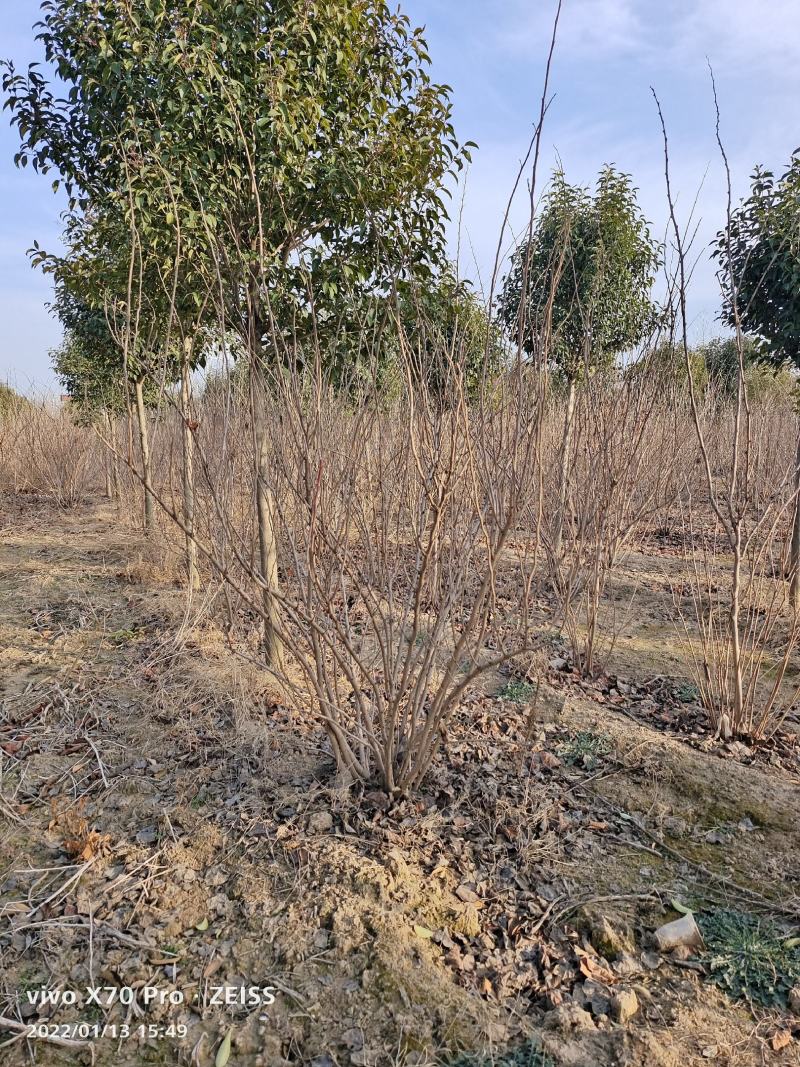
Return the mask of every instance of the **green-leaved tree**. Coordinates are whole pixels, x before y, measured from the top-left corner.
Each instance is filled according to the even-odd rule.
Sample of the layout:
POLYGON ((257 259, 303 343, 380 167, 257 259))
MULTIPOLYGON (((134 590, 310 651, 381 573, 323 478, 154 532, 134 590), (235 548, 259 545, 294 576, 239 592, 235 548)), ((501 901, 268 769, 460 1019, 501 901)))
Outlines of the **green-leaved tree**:
MULTIPOLYGON (((341 288, 386 291, 405 273, 425 274, 440 257, 444 242, 445 184, 464 157, 452 128, 449 89, 431 80, 427 48, 421 31, 381 0, 240 0, 236 3, 172 0, 45 0, 40 38, 60 80, 51 84, 37 67, 22 75, 9 67, 3 84, 22 141, 18 162, 56 170, 66 186, 71 211, 87 215, 94 231, 127 229, 131 283, 156 274, 172 305, 200 310, 213 290, 221 330, 234 329, 242 339, 250 367, 255 441, 258 526, 267 659, 280 663, 277 553, 269 485, 264 376, 299 338, 307 346, 320 320, 337 321, 319 312, 336 304, 341 288)), ((101 232, 95 244, 112 248, 101 232)), ((139 321, 129 306, 129 325, 139 321)))
POLYGON ((486 307, 470 283, 459 277, 454 265, 447 263, 431 277, 422 281, 405 281, 398 285, 395 324, 402 334, 415 376, 434 396, 445 397, 452 381, 457 381, 468 398, 474 398, 484 384, 491 381, 501 367, 503 356, 502 338, 498 324, 492 321, 486 307))
POLYGON ((577 381, 598 369, 611 366, 620 354, 637 346, 655 328, 659 312, 651 293, 661 253, 638 206, 636 191, 629 176, 608 165, 600 172, 594 191, 570 184, 561 168, 554 173, 530 237, 516 250, 499 299, 499 315, 514 342, 528 357, 556 367, 566 379, 568 392, 562 441, 558 516, 553 545, 556 556, 561 552, 561 518, 565 502, 577 381))
MULTIPOLYGON (((741 337, 743 332, 759 340, 761 355, 779 367, 788 365, 800 370, 800 155, 798 151, 784 173, 777 179, 773 172, 759 167, 753 173, 750 195, 731 213, 728 226, 718 234, 714 253, 720 265, 719 276, 724 295, 723 318, 741 337)), ((800 429, 798 434, 795 488, 796 497, 790 563, 790 596, 793 607, 797 609, 800 590, 800 429)))

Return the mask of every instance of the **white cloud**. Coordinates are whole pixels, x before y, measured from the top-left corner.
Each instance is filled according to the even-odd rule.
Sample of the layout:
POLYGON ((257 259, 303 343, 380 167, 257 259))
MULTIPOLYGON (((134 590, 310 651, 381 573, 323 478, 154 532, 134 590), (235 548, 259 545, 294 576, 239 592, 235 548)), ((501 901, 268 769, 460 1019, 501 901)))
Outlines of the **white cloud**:
MULTIPOLYGON (((558 29, 557 46, 559 53, 576 54, 583 56, 632 53, 641 50, 647 37, 647 29, 641 17, 645 9, 640 0, 564 0, 558 29)), ((498 44, 512 51, 546 50, 549 45, 557 6, 555 0, 540 0, 532 5, 529 0, 515 0, 508 5, 506 19, 498 33, 498 44)))
MULTIPOLYGON (((800 7, 797 0, 677 0, 666 0, 657 4, 650 0, 564 0, 557 41, 557 54, 567 58, 604 60, 613 57, 635 58, 640 63, 670 66, 677 62, 703 63, 706 56, 719 63, 736 63, 740 70, 769 70, 774 77, 796 80, 800 73, 800 7)), ((512 52, 540 53, 548 47, 557 0, 511 0, 496 36, 499 48, 512 52)))
POLYGON ((797 78, 800 64, 800 10, 796 0, 703 0, 689 6, 677 23, 678 43, 684 54, 708 54, 724 62, 735 62, 740 69, 767 70, 778 80, 797 78))

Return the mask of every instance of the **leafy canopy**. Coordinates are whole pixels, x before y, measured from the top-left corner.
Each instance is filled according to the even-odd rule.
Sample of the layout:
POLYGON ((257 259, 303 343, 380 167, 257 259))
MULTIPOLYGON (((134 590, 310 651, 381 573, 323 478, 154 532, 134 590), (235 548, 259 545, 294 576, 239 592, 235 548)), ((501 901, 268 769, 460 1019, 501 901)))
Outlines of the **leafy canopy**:
POLYGON ((436 274, 421 283, 414 281, 401 282, 398 287, 397 312, 397 325, 403 333, 415 374, 434 395, 444 395, 454 372, 458 374, 468 395, 475 396, 483 383, 490 380, 499 369, 503 358, 502 339, 497 325, 491 321, 486 308, 469 282, 459 278, 453 264, 445 264, 436 274))
POLYGON ((588 369, 610 365, 616 355, 637 345, 655 326, 659 310, 650 295, 661 254, 640 211, 631 178, 608 165, 600 172, 593 195, 587 188, 569 184, 561 168, 554 173, 532 236, 516 250, 499 301, 500 317, 514 340, 529 356, 548 355, 569 378, 575 378, 583 365, 588 369))
MULTIPOLYGON (((738 385, 739 373, 740 344, 735 337, 718 337, 699 345, 695 350, 703 362, 709 382, 726 394, 735 394, 738 385)), ((743 336, 741 340, 741 356, 745 371, 757 365, 759 357, 758 345, 752 338, 743 336)))
POLYGON ((718 274, 724 293, 723 319, 731 325, 759 338, 764 355, 777 365, 788 362, 800 368, 800 151, 793 156, 788 169, 778 178, 770 171, 758 167, 753 174, 750 194, 731 215, 729 226, 718 234, 714 254, 720 265, 718 274))
POLYGON ((145 402, 151 404, 158 402, 157 381, 146 375, 147 365, 133 353, 126 363, 123 348, 106 311, 92 306, 85 300, 77 296, 59 281, 52 307, 64 329, 63 342, 50 353, 53 366, 81 421, 89 424, 102 411, 118 414, 127 408, 130 384, 138 379, 145 382, 145 402))
POLYGON ((163 280, 173 278, 178 297, 201 308, 207 298, 209 277, 222 277, 221 293, 234 325, 245 331, 253 300, 288 323, 320 301, 334 302, 339 284, 381 286, 410 266, 423 272, 436 262, 444 243, 444 185, 465 158, 453 131, 448 87, 432 82, 423 34, 381 0, 246 0, 236 2, 165 0, 45 0, 40 38, 66 92, 60 94, 36 67, 21 75, 9 66, 3 84, 22 142, 18 162, 57 172, 68 190, 71 211, 90 219, 97 247, 114 247, 108 234, 127 226, 163 280))

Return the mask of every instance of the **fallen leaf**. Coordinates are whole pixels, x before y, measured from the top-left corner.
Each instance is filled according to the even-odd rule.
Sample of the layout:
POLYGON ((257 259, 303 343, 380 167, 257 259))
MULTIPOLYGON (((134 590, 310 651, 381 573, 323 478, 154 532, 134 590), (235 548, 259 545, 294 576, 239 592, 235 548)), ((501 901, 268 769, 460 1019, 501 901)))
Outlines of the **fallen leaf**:
POLYGON ((670 902, 674 910, 680 914, 685 915, 692 914, 691 908, 688 908, 675 899, 672 899, 670 902))
POLYGON ((230 1057, 231 1052, 232 1036, 233 1031, 229 1030, 219 1047, 215 1059, 215 1067, 226 1067, 230 1057))
POLYGON ((482 906, 483 903, 478 895, 470 886, 463 884, 456 889, 456 895, 461 901, 475 904, 477 906, 482 906))
POLYGON ((85 836, 68 838, 64 839, 64 848, 72 857, 85 862, 90 860, 106 851, 111 841, 110 834, 101 834, 96 830, 91 830, 85 836))

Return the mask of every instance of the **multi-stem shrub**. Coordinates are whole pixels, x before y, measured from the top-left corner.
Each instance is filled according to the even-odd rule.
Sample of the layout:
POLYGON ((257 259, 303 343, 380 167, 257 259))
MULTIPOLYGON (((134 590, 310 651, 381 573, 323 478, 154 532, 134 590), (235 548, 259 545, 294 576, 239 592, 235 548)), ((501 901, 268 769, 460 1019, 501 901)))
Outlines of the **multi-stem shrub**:
MULTIPOLYGON (((661 412, 657 378, 646 373, 646 365, 642 373, 623 375, 596 375, 577 390, 573 429, 565 468, 567 492, 558 494, 552 477, 544 487, 550 498, 541 509, 541 532, 548 572, 562 622, 570 644, 574 664, 583 672, 593 674, 614 643, 615 625, 602 617, 602 603, 613 569, 644 525, 668 507, 676 491, 673 459, 676 449, 676 425, 661 412), (557 502, 564 499, 564 513, 559 515, 557 502)), ((551 453, 550 469, 562 466, 561 456, 551 453)))
MULTIPOLYGON (((733 469, 735 454, 728 449, 715 454, 719 483, 731 493, 720 516, 701 494, 687 496, 685 521, 688 543, 700 546, 692 552, 689 596, 674 588, 675 603, 683 623, 684 644, 689 653, 693 678, 714 731, 724 737, 740 736, 757 740, 772 733, 780 726, 798 694, 791 667, 800 639, 800 620, 789 604, 789 589, 785 579, 785 531, 793 511, 793 499, 790 490, 792 467, 790 456, 783 455, 778 439, 785 426, 779 410, 768 417, 764 411, 752 412, 744 470, 732 488, 724 479, 733 469)), ((717 414, 716 434, 724 441, 737 418, 730 405, 717 414)))
MULTIPOLYGON (((447 396, 433 396, 408 373, 403 393, 387 407, 378 394, 362 395, 357 404, 332 389, 320 373, 277 373, 271 376, 271 391, 264 398, 270 432, 269 484, 280 553, 280 635, 287 657, 278 673, 304 703, 311 705, 327 733, 340 772, 348 779, 377 780, 390 791, 412 789, 421 782, 447 733, 449 721, 467 687, 483 672, 527 648, 527 616, 517 592, 530 587, 526 552, 508 551, 535 473, 537 410, 521 410, 520 392, 510 380, 493 392, 491 402, 468 407, 455 362, 447 396)), ((260 584, 264 577, 223 505, 226 484, 214 489, 214 461, 204 460, 215 520, 237 567, 260 584)))

